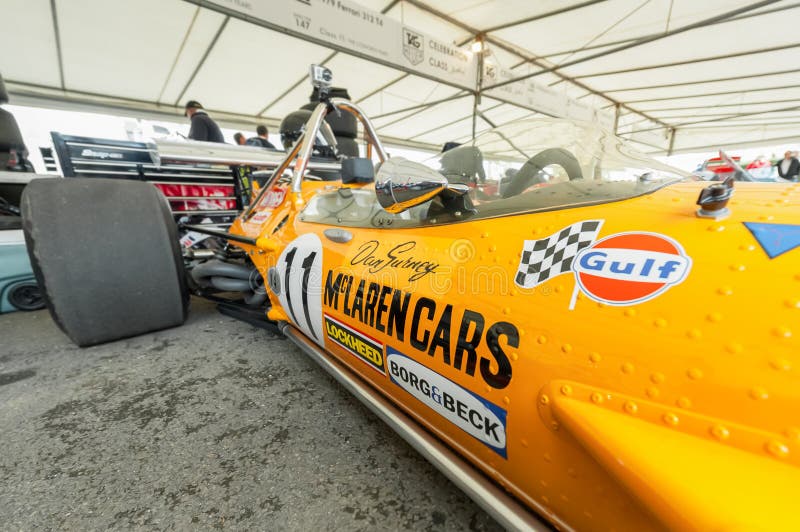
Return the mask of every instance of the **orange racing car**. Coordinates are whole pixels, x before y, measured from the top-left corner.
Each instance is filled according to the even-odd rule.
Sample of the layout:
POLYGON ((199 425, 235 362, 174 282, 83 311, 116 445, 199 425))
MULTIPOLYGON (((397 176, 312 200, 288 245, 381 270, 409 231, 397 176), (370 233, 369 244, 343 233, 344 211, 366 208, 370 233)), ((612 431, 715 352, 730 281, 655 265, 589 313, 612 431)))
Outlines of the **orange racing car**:
POLYGON ((303 349, 506 527, 593 530, 710 530, 797 529, 800 519, 792 504, 800 478, 800 390, 797 373, 800 362, 800 188, 796 185, 737 183, 694 182, 685 174, 642 155, 596 125, 551 119, 514 123, 486 133, 424 165, 388 155, 366 115, 353 102, 327 97, 321 82, 322 97, 299 138, 228 230, 197 225, 183 227, 192 237, 182 241, 163 198, 151 184, 100 179, 41 179, 27 187, 22 206, 30 257, 54 320, 78 345, 90 345, 177 325, 185 320, 190 292, 216 301, 227 311, 280 331, 303 349), (324 117, 349 112, 359 119, 366 142, 361 157, 340 158, 335 179, 318 177, 309 163, 316 145, 336 146, 324 117), (484 192, 478 174, 495 183, 484 192))

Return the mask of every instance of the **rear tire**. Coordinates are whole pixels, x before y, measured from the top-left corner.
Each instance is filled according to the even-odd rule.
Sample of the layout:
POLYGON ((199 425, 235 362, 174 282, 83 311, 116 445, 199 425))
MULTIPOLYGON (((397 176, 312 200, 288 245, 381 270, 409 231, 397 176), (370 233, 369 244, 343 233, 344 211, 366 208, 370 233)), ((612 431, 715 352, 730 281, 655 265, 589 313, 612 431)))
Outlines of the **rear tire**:
POLYGON ((167 203, 155 187, 147 183, 106 179, 36 179, 26 187, 22 199, 23 228, 33 269, 44 299, 55 322, 79 346, 88 346, 179 325, 186 320, 189 297, 178 240, 177 229, 167 203))

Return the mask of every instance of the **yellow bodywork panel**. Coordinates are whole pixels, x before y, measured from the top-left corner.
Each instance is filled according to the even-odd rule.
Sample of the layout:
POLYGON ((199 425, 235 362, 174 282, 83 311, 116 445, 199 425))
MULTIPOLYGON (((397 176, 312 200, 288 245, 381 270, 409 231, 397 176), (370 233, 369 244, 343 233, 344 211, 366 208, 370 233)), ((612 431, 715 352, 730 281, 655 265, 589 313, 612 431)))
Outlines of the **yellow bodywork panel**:
POLYGON ((711 433, 699 437, 666 427, 682 422, 674 411, 660 426, 622 412, 596 406, 587 401, 559 396, 553 403, 557 419, 573 434, 593 457, 666 525, 675 530, 800 530, 800 514, 796 506, 798 473, 796 469, 786 464, 715 442, 711 433))
POLYGON ((402 228, 376 224, 358 227, 304 220, 304 209, 314 195, 334 187, 310 182, 301 195, 285 194, 286 200, 233 225, 231 231, 258 238, 262 245, 249 253, 270 287, 271 318, 286 320, 523 502, 559 526, 581 530, 705 530, 800 529, 800 512, 792 505, 800 475, 800 248, 770 255, 746 224, 800 225, 800 186, 738 183, 729 216, 719 221, 695 216, 697 195, 708 183, 678 183, 646 195, 608 203, 445 224, 430 223, 402 228), (590 251, 628 246, 630 260, 644 274, 660 266, 671 282, 645 293, 625 276, 625 263, 612 264, 613 282, 565 271, 532 287, 524 286, 526 246, 588 221, 600 221, 590 251))

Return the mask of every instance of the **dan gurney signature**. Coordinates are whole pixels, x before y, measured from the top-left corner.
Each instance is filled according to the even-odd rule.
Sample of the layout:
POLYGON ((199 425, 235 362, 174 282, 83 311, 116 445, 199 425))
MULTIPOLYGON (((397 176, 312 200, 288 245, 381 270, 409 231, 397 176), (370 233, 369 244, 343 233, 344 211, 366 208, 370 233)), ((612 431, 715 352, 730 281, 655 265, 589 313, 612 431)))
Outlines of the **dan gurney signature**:
POLYGON ((414 272, 409 276, 409 281, 415 281, 431 273, 435 273, 440 264, 438 263, 418 258, 411 253, 416 246, 416 242, 410 241, 396 245, 384 253, 379 252, 380 243, 376 240, 371 240, 361 245, 355 255, 350 261, 350 265, 363 265, 369 268, 369 272, 374 274, 387 268, 404 269, 414 272))

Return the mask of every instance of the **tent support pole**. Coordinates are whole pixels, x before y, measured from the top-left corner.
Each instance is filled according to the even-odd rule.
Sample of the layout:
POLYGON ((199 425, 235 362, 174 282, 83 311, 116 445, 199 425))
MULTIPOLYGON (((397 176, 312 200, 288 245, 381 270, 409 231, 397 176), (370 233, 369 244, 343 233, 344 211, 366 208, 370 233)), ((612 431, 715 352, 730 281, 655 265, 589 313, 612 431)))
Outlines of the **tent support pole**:
POLYGON ((669 132, 670 137, 669 140, 669 144, 667 152, 667 156, 671 156, 673 153, 676 134, 676 130, 675 128, 671 128, 669 132))

